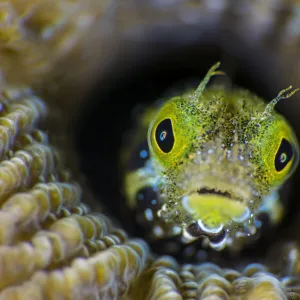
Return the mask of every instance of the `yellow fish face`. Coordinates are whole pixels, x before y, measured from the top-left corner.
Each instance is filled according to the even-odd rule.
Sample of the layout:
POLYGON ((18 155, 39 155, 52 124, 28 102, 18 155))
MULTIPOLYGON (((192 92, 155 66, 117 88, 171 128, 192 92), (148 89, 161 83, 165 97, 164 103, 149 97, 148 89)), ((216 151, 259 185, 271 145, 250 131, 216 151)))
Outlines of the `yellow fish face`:
POLYGON ((210 70, 197 89, 167 100, 141 118, 143 125, 135 136, 141 137, 142 142, 135 140, 135 144, 127 147, 127 153, 133 153, 135 148, 135 158, 141 160, 138 167, 128 169, 125 175, 125 191, 130 208, 138 212, 139 220, 151 224, 152 236, 161 238, 181 234, 182 242, 187 243, 202 237, 205 245, 220 250, 227 246, 236 246, 241 244, 261 227, 260 214, 267 214, 273 225, 280 221, 284 212, 278 194, 279 189, 297 167, 299 150, 298 142, 290 125, 284 118, 274 110, 274 106, 280 99, 290 97, 296 90, 289 92, 291 88, 282 91, 274 100, 267 104, 261 99, 248 91, 240 89, 228 90, 222 87, 205 87, 211 76, 221 74, 216 63, 210 70))

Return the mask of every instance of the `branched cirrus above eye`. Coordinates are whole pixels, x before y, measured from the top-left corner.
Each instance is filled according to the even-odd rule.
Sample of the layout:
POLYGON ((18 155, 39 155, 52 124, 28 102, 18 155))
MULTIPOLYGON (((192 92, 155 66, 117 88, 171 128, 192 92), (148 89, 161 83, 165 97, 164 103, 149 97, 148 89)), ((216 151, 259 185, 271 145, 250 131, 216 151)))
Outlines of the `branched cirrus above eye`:
POLYGON ((168 153, 173 149, 174 143, 175 142, 173 130, 172 123, 171 119, 168 118, 164 120, 157 126, 155 134, 155 138, 157 143, 159 147, 164 153, 168 153))

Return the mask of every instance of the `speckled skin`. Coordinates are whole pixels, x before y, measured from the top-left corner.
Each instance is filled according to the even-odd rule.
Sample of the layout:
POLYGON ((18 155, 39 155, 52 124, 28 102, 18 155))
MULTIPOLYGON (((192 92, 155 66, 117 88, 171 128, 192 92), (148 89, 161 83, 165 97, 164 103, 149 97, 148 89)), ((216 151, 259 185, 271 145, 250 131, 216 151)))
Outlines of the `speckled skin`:
MULTIPOLYGON (((140 161, 135 149, 144 140, 148 140, 144 151, 149 152, 147 160, 143 160, 143 166, 128 170, 124 177, 124 187, 130 208, 143 207, 142 215, 151 210, 150 221, 154 236, 158 239, 170 236, 183 235, 185 243, 200 237, 213 235, 222 230, 226 231, 225 237, 216 245, 210 243, 211 247, 221 250, 227 246, 236 247, 237 242, 254 235, 262 224, 256 218, 260 213, 265 212, 273 224, 279 223, 284 214, 284 209, 280 203, 278 191, 283 183, 288 179, 298 165, 298 142, 291 127, 284 117, 275 111, 274 107, 281 99, 291 97, 297 90, 290 91, 292 87, 283 91, 272 101, 268 104, 247 90, 229 90, 223 87, 206 87, 210 78, 219 72, 219 63, 211 68, 196 90, 167 100, 156 107, 145 111, 143 116, 136 116, 139 120, 130 134, 133 140, 131 144, 127 141, 123 151, 130 152, 125 156, 140 161), (160 136, 155 136, 159 127, 165 120, 170 120, 171 127, 161 132, 168 136, 173 133, 174 139, 171 143, 172 149, 166 153, 160 146, 160 136), (293 153, 282 169, 276 170, 276 157, 287 154, 280 148, 283 140, 290 144, 293 153), (158 194, 155 204, 145 202, 149 199, 139 199, 139 192, 145 188, 151 188, 158 194), (188 231, 189 226, 198 226, 203 233, 195 236, 188 231)), ((129 162, 125 161, 124 170, 129 162)), ((147 223, 147 215, 143 221, 147 223)))
MULTIPOLYGON (((1 190, 0 230, 1 234, 0 259, 0 299, 207 299, 298 299, 300 281, 298 240, 295 236, 292 243, 279 243, 270 249, 276 253, 264 261, 264 265, 250 264, 244 268, 234 265, 228 269, 209 264, 196 264, 182 265, 168 257, 155 258, 144 241, 131 239, 105 216, 89 209, 85 203, 93 204, 83 184, 77 184, 66 169, 63 157, 70 159, 72 152, 64 142, 60 143, 54 137, 57 131, 69 138, 67 122, 73 119, 86 98, 80 97, 87 90, 95 69, 100 77, 104 75, 104 63, 121 42, 130 43, 136 28, 142 31, 156 23, 189 25, 199 23, 201 28, 220 24, 231 28, 238 34, 248 38, 271 56, 275 55, 279 65, 276 71, 283 75, 288 84, 296 84, 300 77, 299 58, 298 1, 239 1, 239 5, 232 6, 230 1, 182 1, 161 6, 158 1, 151 1, 138 8, 133 1, 106 6, 105 1, 58 1, 50 0, 30 1, 12 0, 8 2, 1 2, 1 23, 7 26, 1 27, 1 99, 5 104, 5 110, 1 114, 1 131, 2 135, 0 172, 1 190), (66 118, 58 118, 53 108, 58 105, 66 118), (51 144, 63 146, 61 155, 51 144), (98 38, 99 48, 95 44, 95 37, 98 38), (247 14, 243 13, 242 7, 247 8, 247 14), (48 129, 43 132, 39 127, 48 129)), ((289 231, 297 233, 297 223, 292 225, 289 231)), ((71 158, 72 173, 77 174, 74 162, 71 158)))

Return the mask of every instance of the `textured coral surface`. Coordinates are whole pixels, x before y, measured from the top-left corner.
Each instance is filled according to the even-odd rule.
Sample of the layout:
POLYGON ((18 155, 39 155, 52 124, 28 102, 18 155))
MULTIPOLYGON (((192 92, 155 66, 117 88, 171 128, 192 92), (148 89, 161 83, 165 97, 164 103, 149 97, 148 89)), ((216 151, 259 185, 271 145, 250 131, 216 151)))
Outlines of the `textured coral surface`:
MULTIPOLYGON (((0 113, 0 191, 0 299, 287 299, 296 299, 300 298, 299 281, 299 255, 296 244, 287 244, 273 262, 265 265, 250 263, 245 267, 223 269, 211 263, 182 265, 169 257, 155 257, 144 240, 129 238, 122 228, 118 228, 100 209, 91 209, 90 196, 82 185, 71 174, 76 173, 75 167, 65 162, 67 148, 57 147, 56 133, 66 134, 65 120, 58 120, 55 127, 56 110, 61 108, 67 120, 84 101, 77 93, 83 92, 88 82, 81 77, 89 78, 107 57, 106 47, 115 48, 122 36, 130 36, 138 26, 147 26, 153 22, 153 12, 156 22, 174 22, 179 19, 183 22, 199 22, 198 18, 208 12, 206 21, 217 22, 219 15, 226 11, 229 1, 168 1, 155 1, 138 7, 131 1, 116 2, 72 0, 13 0, 0 2, 0 66, 1 70, 0 113), (97 37, 98 48, 90 47, 97 37)), ((276 49, 279 59, 283 54, 291 60, 296 55, 297 39, 299 19, 297 1, 266 1, 262 3, 255 1, 239 1, 240 5, 248 6, 248 11, 240 25, 252 29, 255 40, 262 41, 274 28, 278 31, 276 49), (279 12, 280 4, 290 11, 289 19, 281 20, 279 12)), ((296 62, 290 72, 295 80, 300 69, 296 62)))

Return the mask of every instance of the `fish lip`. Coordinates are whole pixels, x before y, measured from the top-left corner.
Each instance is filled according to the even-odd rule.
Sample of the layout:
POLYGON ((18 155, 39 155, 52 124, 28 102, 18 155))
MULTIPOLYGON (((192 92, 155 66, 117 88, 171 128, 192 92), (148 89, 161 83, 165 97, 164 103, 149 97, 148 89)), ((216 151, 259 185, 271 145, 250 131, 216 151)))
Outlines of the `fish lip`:
POLYGON ((201 196, 209 195, 213 195, 225 197, 233 201, 239 202, 248 205, 249 201, 253 198, 249 198, 241 192, 238 188, 236 190, 234 187, 224 188, 219 188, 212 185, 210 186, 205 185, 193 190, 192 190, 185 194, 185 196, 189 196, 196 193, 201 196))
MULTIPOLYGON (((188 212, 193 214, 195 212, 189 206, 186 201, 189 197, 194 195, 197 194, 200 196, 204 196, 214 195, 218 197, 225 198, 229 201, 235 202, 236 204, 241 205, 243 206, 245 210, 245 214, 239 217, 232 217, 232 221, 236 223, 242 223, 246 220, 248 220, 250 216, 252 211, 251 206, 249 204, 251 200, 239 193, 238 188, 236 191, 233 187, 226 189, 220 189, 212 186, 206 187, 208 186, 201 186, 203 187, 196 189, 198 190, 193 190, 186 194, 181 198, 181 201, 183 205, 183 208, 188 212)), ((198 221, 203 219, 200 218, 198 221)))
MULTIPOLYGON (((239 200, 234 197, 233 196, 229 191, 222 191, 218 189, 212 188, 208 188, 204 187, 202 188, 201 188, 196 191, 199 195, 212 194, 226 197, 233 200, 239 200)), ((190 193, 191 194, 194 192, 190 193)))

